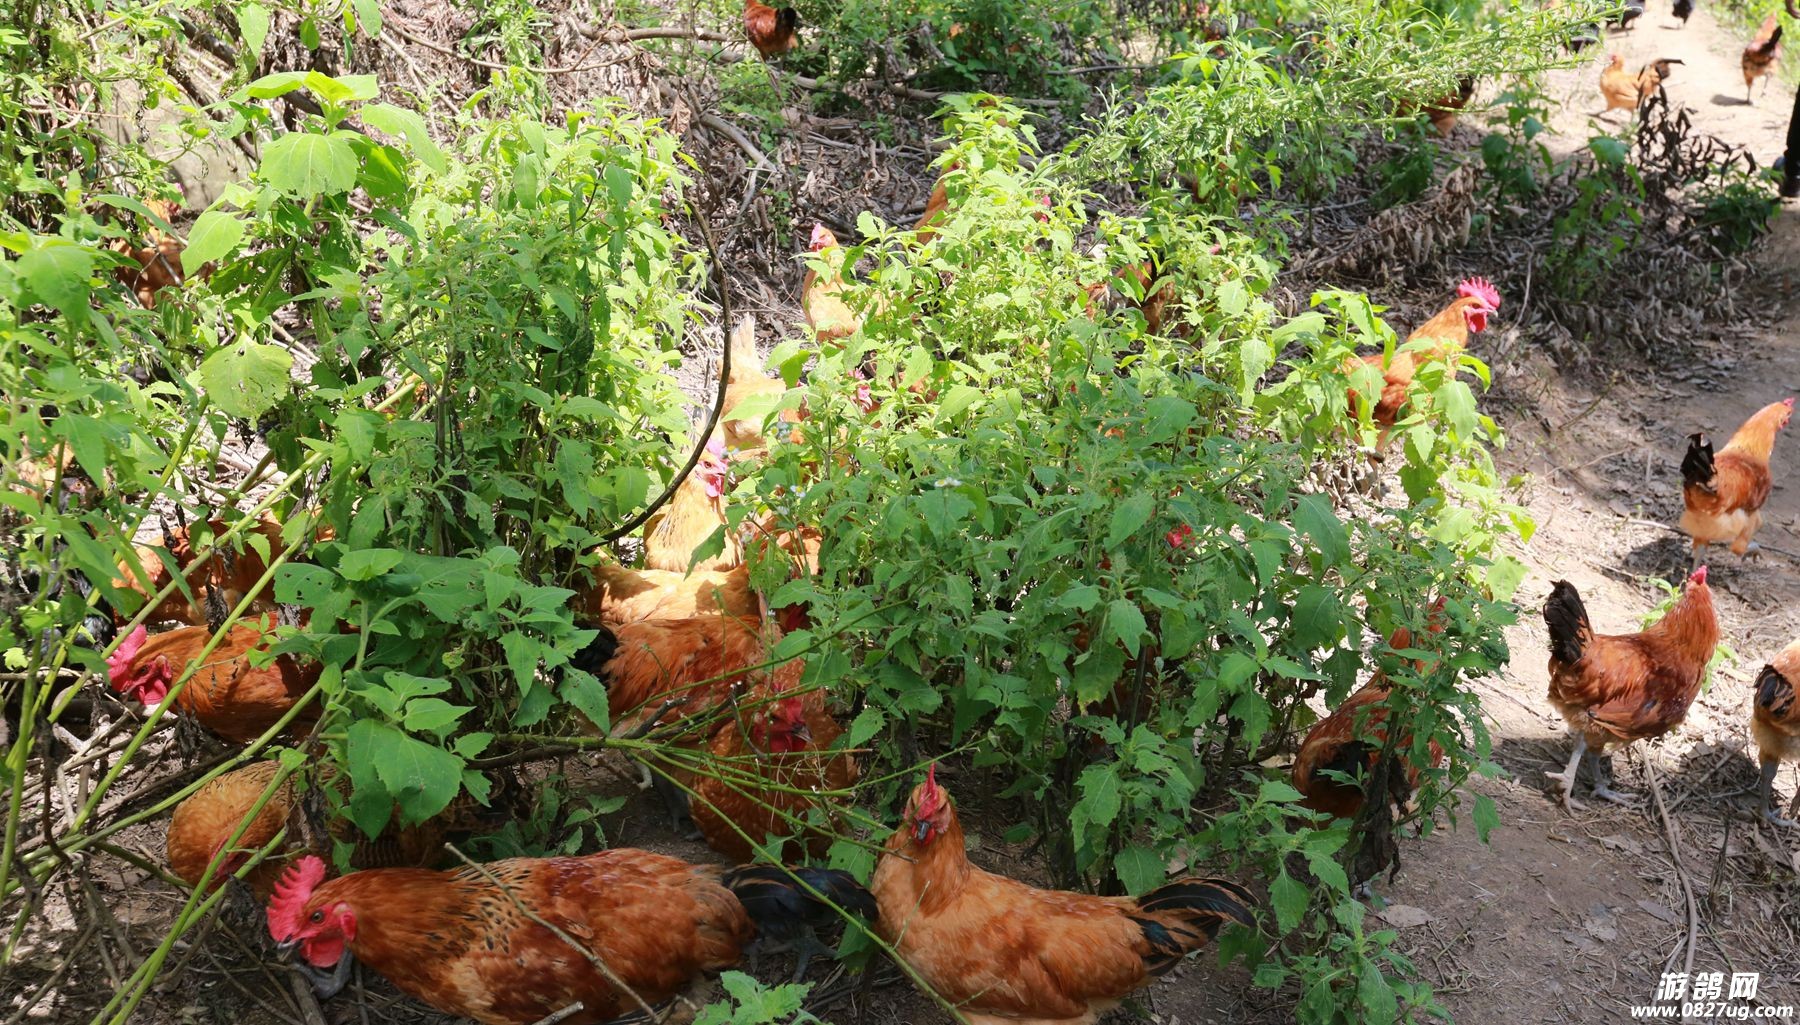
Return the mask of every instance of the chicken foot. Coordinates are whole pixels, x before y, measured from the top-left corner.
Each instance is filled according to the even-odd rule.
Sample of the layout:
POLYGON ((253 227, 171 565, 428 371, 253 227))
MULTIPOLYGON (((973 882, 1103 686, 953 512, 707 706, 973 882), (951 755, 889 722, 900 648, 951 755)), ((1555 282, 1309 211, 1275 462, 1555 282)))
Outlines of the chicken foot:
POLYGON ((1632 793, 1613 790, 1611 786, 1611 757, 1595 753, 1593 760, 1593 766, 1595 779, 1594 796, 1613 803, 1630 807, 1636 805, 1641 799, 1640 795, 1632 793))
POLYGON ((817 957, 835 959, 837 951, 820 940, 814 928, 809 925, 802 925, 791 934, 778 938, 760 934, 744 952, 749 964, 752 975, 760 976, 760 963, 764 954, 791 953, 795 956, 796 966, 790 982, 797 983, 802 981, 812 960, 817 957))
MULTIPOLYGON (((1782 816, 1775 810, 1773 792, 1773 782, 1781 765, 1777 760, 1763 763, 1759 784, 1759 790, 1761 797, 1761 816, 1773 826, 1791 828, 1799 824, 1794 819, 1782 816)), ((1795 807, 1800 807, 1800 794, 1796 794, 1795 807)), ((1787 814, 1793 815, 1795 809, 1791 806, 1787 814)))
POLYGON ((1546 777, 1559 782, 1562 793, 1562 803, 1565 811, 1572 814, 1577 810, 1585 810, 1586 806, 1572 798, 1578 776, 1582 758, 1587 751, 1587 744, 1584 733, 1574 733, 1573 752, 1565 768, 1561 773, 1545 770, 1546 777))

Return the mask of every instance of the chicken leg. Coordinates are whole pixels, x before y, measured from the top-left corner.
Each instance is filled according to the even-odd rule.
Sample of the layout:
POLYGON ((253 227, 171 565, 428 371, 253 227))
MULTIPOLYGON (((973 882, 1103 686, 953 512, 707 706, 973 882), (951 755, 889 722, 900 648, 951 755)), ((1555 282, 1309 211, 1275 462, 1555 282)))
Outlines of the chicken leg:
POLYGON ((1611 758, 1595 752, 1593 763, 1595 779, 1594 796, 1610 802, 1626 806, 1635 806, 1640 800, 1640 795, 1611 789, 1611 758))
POLYGON ((1561 773, 1545 770, 1545 776, 1559 782, 1562 790, 1562 803, 1566 811, 1572 813, 1576 810, 1585 810, 1585 805, 1572 799, 1583 755, 1587 753, 1587 742, 1584 734, 1577 731, 1574 735, 1573 752, 1565 769, 1561 773))
MULTIPOLYGON (((1774 806, 1773 782, 1780 766, 1780 761, 1765 761, 1762 765, 1759 786, 1761 798, 1761 814, 1766 821, 1778 827, 1791 828, 1797 825, 1795 819, 1784 817, 1777 813, 1774 806)), ((1795 805, 1800 807, 1800 794, 1797 793, 1795 805)), ((1791 807, 1788 814, 1795 813, 1791 807)))

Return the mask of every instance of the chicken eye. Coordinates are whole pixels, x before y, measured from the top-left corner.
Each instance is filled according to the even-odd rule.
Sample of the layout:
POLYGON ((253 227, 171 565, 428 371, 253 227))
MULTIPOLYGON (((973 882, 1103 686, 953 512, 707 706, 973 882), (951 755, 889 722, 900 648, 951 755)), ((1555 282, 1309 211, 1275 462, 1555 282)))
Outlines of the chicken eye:
POLYGON ((324 918, 324 914, 321 908, 320 910, 315 910, 310 917, 310 921, 314 923, 321 923, 324 918))

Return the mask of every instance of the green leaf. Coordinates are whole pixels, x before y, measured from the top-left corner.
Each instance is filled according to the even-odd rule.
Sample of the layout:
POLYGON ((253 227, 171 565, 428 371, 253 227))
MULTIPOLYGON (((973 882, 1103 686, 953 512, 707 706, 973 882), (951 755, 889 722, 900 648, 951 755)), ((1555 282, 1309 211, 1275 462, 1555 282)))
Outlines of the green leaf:
POLYGON ((85 320, 92 288, 90 280, 93 272, 94 254, 87 248, 61 239, 36 238, 36 245, 19 257, 16 266, 19 276, 34 295, 43 302, 54 307, 73 320, 85 320))
POLYGON ((1477 794, 1475 799, 1472 811, 1472 817, 1479 841, 1485 844, 1493 830, 1497 829, 1501 823, 1495 803, 1489 796, 1477 794))
POLYGON ((348 139, 336 134, 327 136, 295 131, 279 137, 264 147, 261 173, 271 186, 284 194, 301 199, 347 192, 355 186, 358 166, 355 150, 348 139))
POLYGON ((530 692, 534 683, 536 669, 543 652, 543 645, 538 639, 527 634, 515 631, 501 635, 500 639, 507 663, 522 694, 530 692))
POLYGON ((444 809, 460 789, 464 761, 455 755, 405 734, 389 726, 379 725, 372 744, 373 762, 380 779, 400 807, 402 824, 412 824, 424 821, 444 809))
POLYGON ((1270 901, 1276 915, 1279 932, 1284 934, 1294 929, 1303 919, 1310 901, 1310 895, 1306 886, 1291 878, 1284 869, 1270 886, 1270 901))
POLYGON ((1342 630, 1342 615, 1337 596, 1330 588, 1317 585, 1304 585, 1297 592, 1292 616, 1293 638, 1295 645, 1304 650, 1309 651, 1335 643, 1342 630))
POLYGON ((1139 493, 1128 497, 1115 508, 1110 523, 1105 546, 1109 549, 1115 549, 1125 540, 1145 525, 1154 510, 1154 499, 1146 494, 1139 493))
POLYGON ((290 393, 290 373, 294 357, 288 352, 276 346, 253 342, 241 342, 223 347, 206 358, 197 371, 198 382, 213 404, 228 415, 248 419, 256 419, 290 393))
POLYGON ((1105 830, 1116 820, 1122 805, 1122 785, 1117 764, 1094 764, 1085 769, 1078 781, 1078 788, 1082 796, 1071 812, 1071 824, 1077 849, 1086 845, 1089 825, 1105 830))
POLYGON ((1265 780, 1259 786, 1259 796, 1260 800, 1282 803, 1296 803, 1303 800, 1303 795, 1295 788, 1286 782, 1278 780, 1265 780))
POLYGON ((1345 528, 1332 508, 1329 499, 1321 495, 1307 495, 1298 500, 1293 516, 1293 524, 1319 548, 1326 566, 1346 565, 1350 559, 1350 549, 1345 528))
POLYGON ((605 686, 586 672, 571 670, 565 674, 558 691, 559 696, 589 720, 601 735, 605 735, 611 728, 609 702, 605 686))
POLYGON ((725 549, 728 527, 721 524, 699 544, 695 547, 690 555, 690 566, 696 566, 723 553, 725 549))
POLYGON ((1134 844, 1125 848, 1114 858, 1114 868, 1128 893, 1134 896, 1142 894, 1162 883, 1166 877, 1162 861, 1155 853, 1139 845, 1134 844))
POLYGON ((338 564, 337 571, 344 579, 352 581, 368 581, 384 575, 400 564, 405 554, 397 550, 382 548, 371 548, 350 552, 344 555, 338 564))
POLYGON ((456 706, 437 698, 422 698, 407 703, 403 724, 410 732, 442 735, 446 727, 453 725, 473 708, 466 706, 456 706))
POLYGON ((250 68, 255 68, 262 53, 270 25, 270 16, 268 10, 260 4, 250 3, 239 7, 235 13, 250 68))
POLYGON ((410 145, 415 156, 432 171, 442 175, 447 171, 448 165, 443 152, 434 141, 422 116, 416 112, 385 103, 372 103, 359 108, 358 115, 366 125, 390 135, 402 138, 410 145))
POLYGON ((240 218, 216 209, 203 212, 188 233, 188 245, 181 255, 184 275, 192 277, 197 274, 206 263, 221 260, 235 250, 245 234, 245 224, 240 218))
POLYGON ((981 398, 980 390, 968 385, 959 384, 948 389, 938 403, 936 416, 940 420, 948 419, 976 404, 981 398))
POLYGON ((949 488, 939 488, 917 497, 918 507, 933 535, 940 539, 948 540, 958 534, 958 524, 976 509, 974 503, 966 497, 949 488))
POLYGON ((1143 613, 1136 604, 1127 599, 1121 598, 1109 602, 1107 619, 1110 635, 1124 646, 1128 655, 1134 658, 1138 655, 1142 638, 1147 628, 1143 613))
POLYGON ((885 713, 873 703, 867 705, 851 723, 843 746, 854 748, 863 746, 881 730, 886 721, 885 713))
POLYGON ((248 97, 256 99, 276 98, 303 86, 307 73, 298 71, 277 72, 262 77, 244 86, 244 92, 248 97))
POLYGON ((1398 1008, 1396 997, 1388 980, 1384 977, 1375 961, 1364 961, 1358 974, 1357 998, 1364 1011, 1359 1020, 1367 1025, 1387 1025, 1397 1020, 1398 1008))

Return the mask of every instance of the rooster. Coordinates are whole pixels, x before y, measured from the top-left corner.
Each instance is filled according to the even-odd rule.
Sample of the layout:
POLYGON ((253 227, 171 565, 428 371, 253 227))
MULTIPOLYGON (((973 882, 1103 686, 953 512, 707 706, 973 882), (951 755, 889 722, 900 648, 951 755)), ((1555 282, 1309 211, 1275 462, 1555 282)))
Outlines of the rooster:
MULTIPOLYGON (((1761 774, 1759 783, 1761 811, 1765 819, 1778 826, 1793 827, 1796 823, 1777 814, 1774 808, 1773 781, 1783 761, 1800 762, 1800 698, 1796 694, 1796 680, 1800 678, 1800 641, 1795 641, 1779 652, 1762 671, 1756 682, 1751 730, 1758 747, 1761 774)), ((1800 792, 1787 813, 1793 816, 1800 808, 1800 792)))
POLYGON ((846 254, 831 231, 820 224, 814 224, 808 251, 827 266, 827 273, 822 275, 809 265, 803 280, 801 303, 806 321, 820 340, 847 338, 862 329, 862 320, 841 297, 845 287, 842 276, 846 254))
POLYGON ((1779 46, 1783 30, 1776 13, 1770 13, 1764 20, 1752 42, 1744 47, 1741 58, 1741 66, 1746 88, 1746 104, 1753 104, 1752 91, 1753 83, 1757 78, 1766 76, 1779 56, 1779 46))
MULTIPOLYGON (((1501 298, 1495 286, 1484 278, 1472 277, 1459 283, 1455 300, 1412 332, 1407 339, 1407 346, 1395 352, 1392 361, 1382 368, 1383 354, 1354 357, 1344 365, 1346 374, 1356 369, 1358 362, 1383 369, 1383 386, 1371 414, 1378 429, 1376 455, 1386 446, 1406 404, 1417 369, 1422 365, 1434 362, 1447 362, 1454 368, 1456 359, 1467 346, 1470 334, 1486 331, 1489 317, 1497 314, 1501 298), (1428 341, 1436 344, 1416 347, 1411 343, 1428 341)), ((1357 416, 1361 396, 1353 387, 1349 393, 1349 404, 1353 417, 1357 416)))
MULTIPOLYGON (((701 775, 695 782, 689 810, 695 826, 710 847, 736 861, 750 861, 767 836, 792 836, 811 810, 820 805, 819 791, 847 791, 859 775, 854 761, 848 753, 829 753, 843 730, 826 708, 824 691, 814 690, 798 695, 781 679, 774 686, 754 689, 753 694, 767 699, 743 710, 742 720, 728 719, 714 735, 710 747, 715 775, 701 775)), ((805 851, 813 857, 823 857, 831 836, 818 830, 805 831, 805 851)), ((797 844, 783 848, 783 857, 799 857, 797 844)))
POLYGON ((964 835, 949 795, 935 782, 935 766, 909 798, 900 828, 888 839, 869 885, 880 913, 877 930, 920 981, 953 1005, 971 1025, 999 1025, 1024 1021, 1042 1025, 1086 1025, 1208 943, 1226 922, 1251 926, 1253 898, 1245 889, 1225 880, 1186 877, 1133 899, 1038 889, 974 867, 966 856, 964 835))
POLYGON ((1792 416, 1795 399, 1791 397, 1763 407, 1739 428, 1724 449, 1715 454, 1704 433, 1689 435, 1689 446, 1682 463, 1684 512, 1679 525, 1691 536, 1693 557, 1696 565, 1710 543, 1729 544, 1734 555, 1747 556, 1759 550, 1752 538, 1761 524, 1761 509, 1773 489, 1769 462, 1776 434, 1787 425, 1792 416))
MULTIPOLYGON (((1355 818, 1365 801, 1364 788, 1357 778, 1374 769, 1388 738, 1386 726, 1389 709, 1385 703, 1391 692, 1385 673, 1377 671, 1368 682, 1308 733, 1299 750, 1292 771, 1294 785, 1304 796, 1304 806, 1336 817, 1355 818)), ((1408 759, 1403 774, 1396 768, 1389 779, 1404 780, 1404 788, 1394 787, 1407 794, 1416 789, 1422 768, 1408 759)), ((1412 648, 1413 637, 1410 629, 1399 627, 1388 640, 1389 648, 1397 650, 1412 648)), ((1445 753, 1437 740, 1428 743, 1428 767, 1437 768, 1445 753)), ((1412 735, 1403 734, 1396 743, 1398 753, 1412 750, 1412 735)), ((1428 628, 1435 634, 1443 629, 1436 617, 1441 601, 1435 608, 1428 628)), ((1424 673, 1426 663, 1415 660, 1415 672, 1424 673)))
POLYGON ((742 544, 728 526, 724 496, 727 491, 730 457, 721 438, 715 438, 710 441, 689 476, 682 481, 666 506, 645 523, 644 562, 647 569, 680 572, 692 570, 728 570, 743 562, 742 544), (693 552, 720 528, 725 529, 723 550, 718 554, 695 562, 693 552))
MULTIPOLYGON (((259 623, 237 622, 180 689, 175 699, 178 710, 228 741, 241 744, 254 740, 286 716, 317 682, 321 668, 317 663, 302 664, 289 655, 281 655, 261 668, 253 664, 252 656, 267 651, 272 625, 266 616, 259 623)), ((167 699, 173 683, 197 660, 214 633, 206 627, 185 627, 149 637, 140 625, 121 642, 107 661, 112 689, 151 708, 167 699)), ((303 709, 288 728, 300 734, 317 718, 317 707, 303 709)))
POLYGON ((744 19, 746 37, 765 61, 791 51, 797 44, 798 12, 791 7, 773 8, 756 0, 745 0, 744 19))
MULTIPOLYGON (((266 514, 232 542, 219 542, 205 558, 197 562, 189 527, 164 528, 162 546, 135 546, 133 560, 121 563, 115 586, 151 598, 175 578, 161 556, 165 552, 186 578, 188 594, 179 587, 150 611, 149 622, 177 621, 192 626, 206 625, 215 629, 245 596, 252 596, 246 612, 259 613, 275 611, 272 594, 257 587, 268 568, 263 556, 247 540, 246 535, 259 535, 272 558, 284 548, 281 525, 266 514)), ((231 524, 215 518, 207 524, 214 538, 223 535, 231 524)))
MULTIPOLYGON (((281 765, 273 760, 252 763, 211 780, 177 806, 169 823, 165 849, 171 872, 191 885, 197 885, 210 862, 220 859, 209 888, 216 888, 290 823, 298 802, 293 777, 283 780, 228 852, 225 845, 277 776, 281 765)), ((335 819, 318 835, 314 853, 324 854, 331 840, 351 845, 350 864, 356 868, 433 866, 444 858, 443 842, 449 837, 503 824, 504 816, 481 806, 464 791, 443 812, 421 824, 403 827, 392 823, 373 841, 343 819, 335 819)), ((280 873, 276 851, 250 871, 245 880, 258 899, 267 899, 280 873)), ((348 777, 325 770, 324 777, 348 799, 348 777)), ((287 847, 297 847, 295 830, 289 830, 287 847)))
POLYGON ((1681 27, 1685 27, 1694 10, 1694 0, 1674 0, 1672 7, 1672 15, 1681 22, 1681 27))
POLYGON ((1566 581, 1556 581, 1543 613, 1550 640, 1549 699, 1574 733, 1573 753, 1563 773, 1545 772, 1561 785, 1565 810, 1583 807, 1572 799, 1583 754, 1593 749, 1596 781, 1594 796, 1617 803, 1631 803, 1635 796, 1611 790, 1605 750, 1660 736, 1680 725, 1699 689, 1707 666, 1720 639, 1720 629, 1704 565, 1691 574, 1680 598, 1656 624, 1634 635, 1596 634, 1576 588, 1566 581))
POLYGON ((400 990, 444 1012, 490 1025, 527 1025, 578 1004, 565 1025, 592 1025, 640 1008, 634 999, 654 1004, 673 997, 698 975, 735 965, 759 932, 783 932, 796 921, 830 914, 832 908, 872 912, 868 893, 841 870, 751 866, 725 871, 625 847, 580 857, 510 859, 450 872, 415 869, 374 869, 325 880, 326 865, 315 856, 303 857, 285 873, 268 905, 269 934, 285 949, 296 950, 322 995, 332 995, 346 983, 353 958, 393 982, 400 990))

